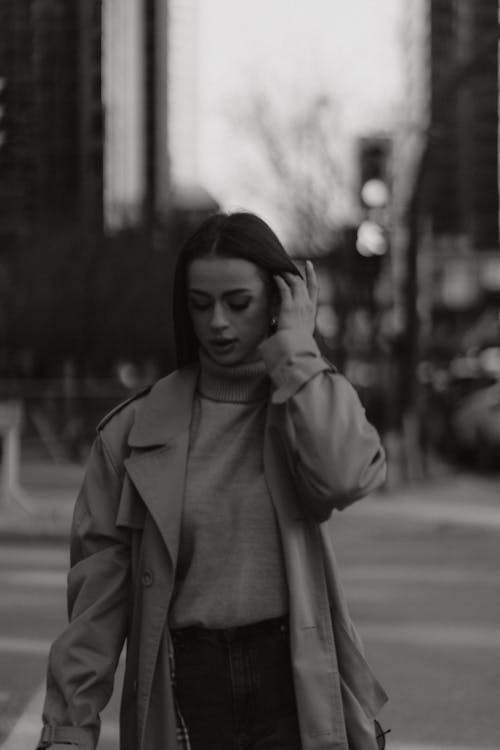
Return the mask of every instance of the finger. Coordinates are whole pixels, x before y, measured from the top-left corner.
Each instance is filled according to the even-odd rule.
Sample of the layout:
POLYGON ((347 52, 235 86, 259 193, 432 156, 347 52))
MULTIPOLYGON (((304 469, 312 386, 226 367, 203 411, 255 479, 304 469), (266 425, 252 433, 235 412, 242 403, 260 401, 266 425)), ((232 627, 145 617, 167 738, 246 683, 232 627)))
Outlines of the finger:
POLYGON ((291 285, 299 285, 304 282, 304 281, 301 275, 297 273, 288 272, 284 272, 280 275, 291 285))
POLYGON ((306 284, 304 280, 300 275, 291 273, 286 271, 283 275, 292 292, 293 296, 295 296, 306 289, 306 284))
POLYGON ((281 275, 274 275, 274 279, 278 288, 282 300, 287 298, 291 298, 291 291, 290 287, 285 280, 281 275))
POLYGON ((316 303, 318 299, 319 293, 319 282, 312 261, 308 260, 306 263, 306 282, 309 295, 312 301, 316 303))

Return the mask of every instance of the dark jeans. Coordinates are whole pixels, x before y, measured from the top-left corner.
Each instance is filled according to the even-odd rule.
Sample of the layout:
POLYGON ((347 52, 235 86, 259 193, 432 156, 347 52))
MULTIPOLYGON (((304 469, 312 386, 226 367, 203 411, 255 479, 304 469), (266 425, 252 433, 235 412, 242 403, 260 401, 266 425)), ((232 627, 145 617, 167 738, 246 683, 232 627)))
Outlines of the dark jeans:
POLYGON ((192 750, 301 750, 301 746, 290 658, 289 636, 287 619, 282 618, 227 630, 208 630, 201 628, 189 628, 173 631, 176 670, 177 700, 189 733, 192 750))

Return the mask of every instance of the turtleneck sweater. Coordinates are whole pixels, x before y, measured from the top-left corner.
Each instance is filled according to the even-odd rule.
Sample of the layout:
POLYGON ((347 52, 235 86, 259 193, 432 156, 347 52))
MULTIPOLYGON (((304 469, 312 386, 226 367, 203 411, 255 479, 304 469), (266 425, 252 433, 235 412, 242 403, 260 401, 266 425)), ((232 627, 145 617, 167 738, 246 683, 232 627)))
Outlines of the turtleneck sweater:
POLYGON ((200 351, 200 376, 194 401, 186 476, 183 514, 176 583, 169 619, 172 628, 200 625, 211 628, 234 627, 283 615, 288 609, 287 587, 280 540, 273 504, 264 478, 263 459, 263 441, 266 413, 271 383, 263 361, 229 367, 218 365, 200 351))

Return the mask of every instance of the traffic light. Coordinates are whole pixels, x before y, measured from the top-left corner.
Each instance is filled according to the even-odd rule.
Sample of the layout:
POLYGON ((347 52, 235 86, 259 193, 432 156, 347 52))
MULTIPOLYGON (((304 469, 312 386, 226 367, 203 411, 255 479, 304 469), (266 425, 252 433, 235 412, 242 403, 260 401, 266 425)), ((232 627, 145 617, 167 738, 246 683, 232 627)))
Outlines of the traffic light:
POLYGON ((362 212, 362 219, 358 228, 356 246, 358 253, 365 257, 382 256, 387 252, 389 243, 388 236, 389 213, 390 207, 390 170, 391 140, 385 136, 371 136, 359 139, 358 146, 359 192, 359 201, 362 212))
POLYGON ((372 136, 359 139, 358 148, 359 182, 359 198, 361 206, 366 209, 381 208, 388 204, 390 196, 390 181, 389 166, 391 150, 391 140, 384 136, 372 136))

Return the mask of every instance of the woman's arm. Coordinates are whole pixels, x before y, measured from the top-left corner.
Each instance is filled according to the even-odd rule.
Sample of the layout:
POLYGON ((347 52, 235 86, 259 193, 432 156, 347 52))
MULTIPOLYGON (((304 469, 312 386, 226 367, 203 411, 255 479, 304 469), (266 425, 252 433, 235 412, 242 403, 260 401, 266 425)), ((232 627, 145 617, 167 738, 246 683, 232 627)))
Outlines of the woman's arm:
POLYGON ((99 714, 111 697, 115 672, 126 635, 128 622, 130 587, 129 539, 125 530, 116 528, 115 522, 122 483, 120 473, 103 436, 99 434, 93 446, 84 481, 75 506, 71 535, 71 567, 68 577, 67 591, 69 624, 52 645, 49 657, 46 698, 43 713, 44 728, 41 739, 41 746, 57 743, 71 742, 87 750, 92 750, 97 742, 100 726, 99 714))
POLYGON ((292 459, 300 496, 307 503, 310 514, 318 521, 326 521, 334 508, 341 509, 380 486, 385 479, 386 460, 377 431, 367 420, 364 409, 354 388, 323 359, 312 336, 278 332, 260 347, 275 387, 272 400, 285 405, 286 413, 285 437, 292 459))
POLYGON ((381 485, 385 478, 386 465, 385 456, 377 431, 367 420, 364 409, 354 388, 320 353, 313 335, 317 296, 317 284, 312 266, 308 265, 306 283, 299 278, 277 279, 282 301, 278 332, 261 345, 260 350, 275 388, 272 397, 272 402, 285 404, 286 413, 285 437, 292 457, 299 492, 308 513, 318 521, 326 521, 334 508, 341 509, 381 485))

